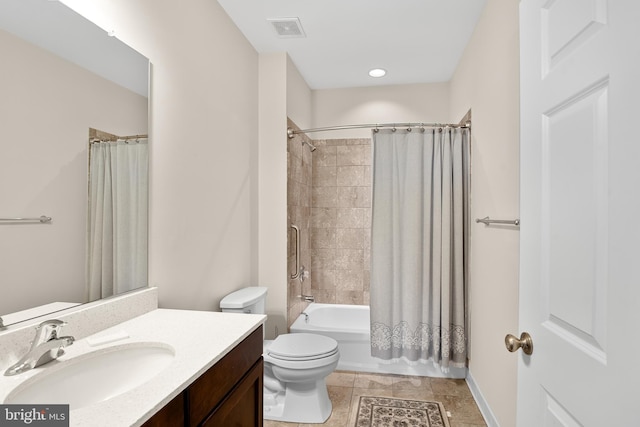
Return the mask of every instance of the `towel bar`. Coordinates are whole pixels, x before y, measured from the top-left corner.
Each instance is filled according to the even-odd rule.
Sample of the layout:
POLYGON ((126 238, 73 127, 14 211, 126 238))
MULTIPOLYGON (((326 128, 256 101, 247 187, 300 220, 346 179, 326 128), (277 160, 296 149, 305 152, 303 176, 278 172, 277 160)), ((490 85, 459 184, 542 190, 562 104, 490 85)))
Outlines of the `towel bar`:
POLYGON ((50 223, 52 220, 52 218, 47 216, 41 215, 43 216, 41 216, 37 218, 0 218, 1 223, 2 222, 32 222, 37 221, 41 223, 50 223))
POLYGON ((476 219, 476 223, 484 223, 485 225, 498 224, 504 224, 518 226, 520 225, 520 221, 519 219, 511 220, 502 220, 490 219, 487 215, 487 217, 480 219, 476 219))

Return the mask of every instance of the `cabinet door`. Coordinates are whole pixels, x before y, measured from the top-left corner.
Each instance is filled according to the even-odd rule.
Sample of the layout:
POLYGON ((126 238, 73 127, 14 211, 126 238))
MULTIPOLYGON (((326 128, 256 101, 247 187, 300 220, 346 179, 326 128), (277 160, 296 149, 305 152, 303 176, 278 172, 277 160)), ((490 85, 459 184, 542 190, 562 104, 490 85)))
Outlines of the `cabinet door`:
POLYGON ((188 402, 190 423, 187 425, 194 426, 199 425, 203 419, 207 418, 213 409, 217 408, 225 400, 227 395, 245 376, 261 358, 263 345, 262 326, 239 344, 190 386, 188 392, 188 402))
POLYGON ((142 427, 179 427, 185 425, 184 400, 184 393, 181 393, 166 405, 150 419, 144 423, 142 427))
POLYGON ((234 388, 202 424, 202 427, 252 427, 250 426, 262 427, 263 423, 263 360, 261 358, 241 381, 234 388))

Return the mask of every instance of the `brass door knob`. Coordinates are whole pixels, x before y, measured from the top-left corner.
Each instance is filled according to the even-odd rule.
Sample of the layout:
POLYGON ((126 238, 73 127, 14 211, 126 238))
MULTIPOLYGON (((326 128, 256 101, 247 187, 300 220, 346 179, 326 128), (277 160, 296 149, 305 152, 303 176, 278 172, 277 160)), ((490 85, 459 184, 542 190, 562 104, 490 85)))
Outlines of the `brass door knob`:
POLYGON ((508 351, 513 352, 517 351, 521 347, 523 351, 526 355, 531 355, 533 351, 533 342, 531 336, 526 332, 522 332, 519 340, 515 335, 508 334, 505 338, 505 344, 508 351))

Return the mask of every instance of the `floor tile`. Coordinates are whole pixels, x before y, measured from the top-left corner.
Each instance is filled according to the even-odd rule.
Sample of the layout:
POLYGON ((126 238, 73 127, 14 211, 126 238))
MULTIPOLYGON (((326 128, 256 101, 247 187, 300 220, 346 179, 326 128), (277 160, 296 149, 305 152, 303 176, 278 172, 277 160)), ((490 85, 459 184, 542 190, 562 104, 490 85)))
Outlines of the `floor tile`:
POLYGON ((330 399, 332 403, 332 417, 335 415, 344 415, 345 417, 344 423, 348 415, 353 392, 353 388, 351 387, 327 386, 330 399))
POLYGON ((484 420, 473 398, 463 398, 459 396, 435 395, 435 399, 443 404, 446 410, 451 414, 450 421, 470 423, 472 424, 476 423, 484 423, 484 420))
POLYGON ((430 378, 431 388, 435 394, 440 395, 460 396, 467 397, 471 397, 469 389, 464 379, 430 378))
POLYGON ((355 379, 354 388, 367 388, 374 389, 387 388, 391 389, 393 382, 393 376, 378 374, 361 373, 357 373, 355 379))
POLYGON ((305 424, 277 422, 265 420, 264 427, 351 427, 355 425, 360 396, 381 396, 430 401, 440 401, 451 415, 449 419, 450 427, 486 427, 484 420, 470 392, 465 380, 362 373, 345 371, 336 371, 327 377, 326 382, 333 409, 331 416, 324 424, 305 424))
POLYGON ((411 390, 420 391, 427 390, 431 391, 432 390, 430 378, 424 377, 402 376, 396 376, 392 378, 392 387, 394 391, 401 390, 411 390))
POLYGON ((349 387, 353 388, 356 375, 356 372, 339 371, 335 371, 329 375, 326 379, 326 385, 336 386, 349 387))
POLYGON ((268 420, 264 420, 263 423, 263 427, 296 427, 299 425, 296 423, 287 423, 278 421, 268 420))

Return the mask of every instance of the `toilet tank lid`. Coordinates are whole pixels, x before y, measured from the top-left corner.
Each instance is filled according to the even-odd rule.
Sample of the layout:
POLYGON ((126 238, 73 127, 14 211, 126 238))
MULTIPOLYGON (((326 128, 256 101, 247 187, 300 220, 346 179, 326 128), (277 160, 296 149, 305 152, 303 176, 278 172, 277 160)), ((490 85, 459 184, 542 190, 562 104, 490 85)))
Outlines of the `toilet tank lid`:
POLYGON ((247 287, 236 291, 226 296, 220 301, 220 309, 234 308, 233 309, 245 308, 256 303, 261 299, 266 297, 268 287, 247 287))

